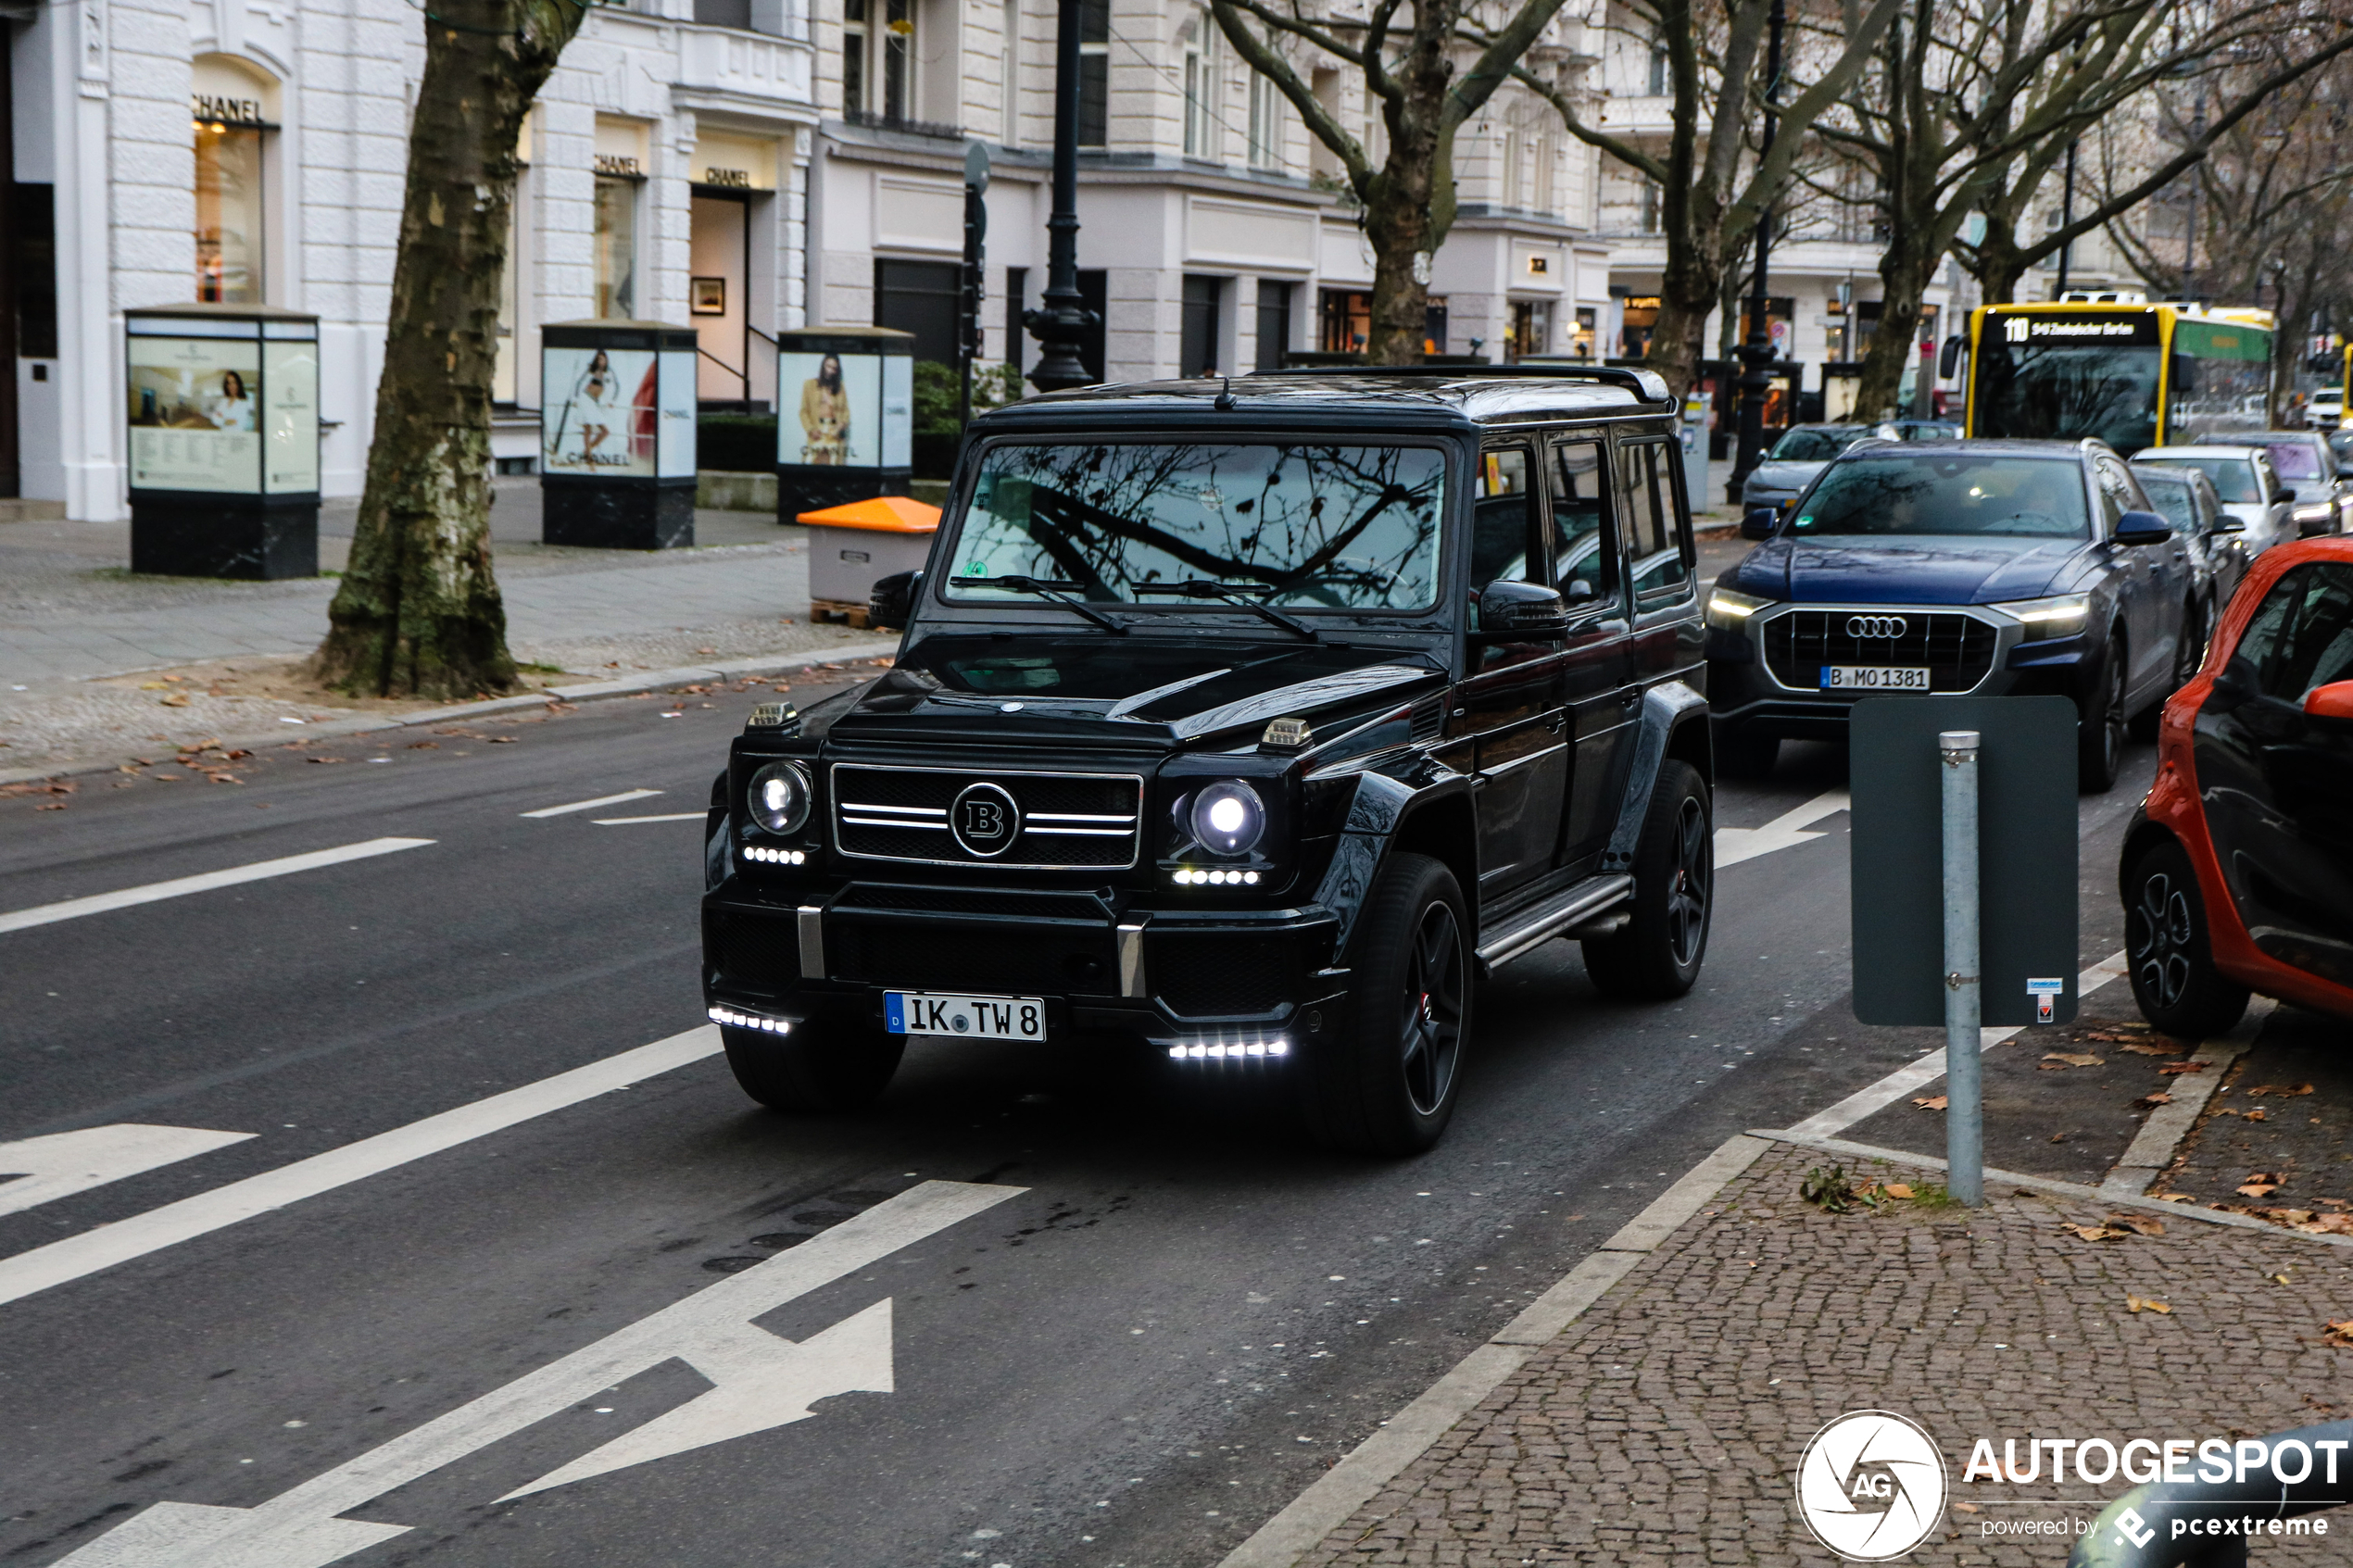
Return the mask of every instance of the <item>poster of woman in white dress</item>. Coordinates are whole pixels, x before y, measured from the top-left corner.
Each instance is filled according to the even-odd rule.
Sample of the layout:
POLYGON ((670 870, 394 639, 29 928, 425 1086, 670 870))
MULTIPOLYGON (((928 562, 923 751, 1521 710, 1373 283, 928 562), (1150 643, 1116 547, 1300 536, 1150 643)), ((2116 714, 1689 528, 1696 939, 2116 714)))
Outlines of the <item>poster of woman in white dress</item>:
POLYGON ((547 384, 552 394, 543 410, 545 471, 555 473, 652 476, 655 472, 659 382, 654 351, 577 347, 548 347, 544 353, 547 384))

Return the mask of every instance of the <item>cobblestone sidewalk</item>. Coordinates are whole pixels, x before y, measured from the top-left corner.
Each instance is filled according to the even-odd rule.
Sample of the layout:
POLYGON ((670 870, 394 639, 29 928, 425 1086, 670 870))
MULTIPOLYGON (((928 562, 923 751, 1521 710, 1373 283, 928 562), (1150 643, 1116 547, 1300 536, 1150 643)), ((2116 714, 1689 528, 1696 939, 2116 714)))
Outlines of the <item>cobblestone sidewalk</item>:
MULTIPOLYGON (((1799 1199, 1800 1181, 1832 1157, 1776 1144, 1300 1562, 1316 1565, 1746 1564, 1834 1563, 1796 1514, 1793 1481, 1806 1440, 1827 1422, 1851 1410, 1887 1409, 1919 1421, 1944 1452, 1954 1501, 1940 1530, 1903 1561, 1927 1564, 2061 1564, 2072 1539, 2025 1540, 1987 1534, 1995 1522, 2029 1518, 2088 1522, 2127 1485, 1995 1485, 1961 1479, 1974 1441, 2053 1436, 2238 1437, 2342 1417, 2353 1398, 2353 1350, 2323 1342, 2325 1324, 2353 1315, 2353 1249, 2296 1236, 2156 1216, 2161 1233, 2087 1240, 2063 1224, 2100 1225, 2113 1207, 1991 1188, 1980 1211, 1904 1202, 1833 1216, 1799 1199)), ((2264 1564, 2341 1563, 2352 1521, 2330 1515, 2328 1538, 2265 1543, 2264 1564)), ((1851 1174, 1926 1184, 1933 1175, 1846 1160, 1851 1174)))

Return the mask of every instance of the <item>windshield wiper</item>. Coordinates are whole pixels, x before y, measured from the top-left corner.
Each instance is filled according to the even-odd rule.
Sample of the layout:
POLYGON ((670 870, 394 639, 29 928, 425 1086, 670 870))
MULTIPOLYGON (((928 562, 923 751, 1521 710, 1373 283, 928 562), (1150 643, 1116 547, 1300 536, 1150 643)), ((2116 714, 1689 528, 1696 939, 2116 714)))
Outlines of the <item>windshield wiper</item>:
POLYGON ((1203 579, 1193 579, 1173 583, 1146 583, 1132 584, 1132 591, 1139 596, 1163 594, 1217 600, 1243 608, 1276 625, 1298 634, 1310 641, 1321 642, 1320 633, 1311 625, 1251 597, 1247 591, 1218 581, 1203 579))
POLYGON ((1130 627, 1094 609, 1080 600, 1069 597, 1066 591, 1078 589, 1082 584, 1060 580, 1041 580, 1024 575, 1008 575, 984 578, 962 578, 955 580, 959 584, 1008 588, 1035 595, 1059 604, 1114 634, 1126 635, 1130 627))

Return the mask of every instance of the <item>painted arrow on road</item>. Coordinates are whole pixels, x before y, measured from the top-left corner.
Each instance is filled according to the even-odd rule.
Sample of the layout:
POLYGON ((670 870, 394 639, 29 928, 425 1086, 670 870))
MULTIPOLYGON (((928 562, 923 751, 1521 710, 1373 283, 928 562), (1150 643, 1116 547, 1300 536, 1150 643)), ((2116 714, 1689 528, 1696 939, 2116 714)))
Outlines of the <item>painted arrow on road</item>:
POLYGON ((520 1496, 807 1418, 813 1401, 844 1392, 892 1390, 890 1300, 884 1299, 800 1343, 759 1329, 753 1319, 1023 1192, 1024 1188, 935 1181, 921 1184, 792 1249, 631 1324, 252 1509, 159 1502, 61 1561, 77 1568, 320 1568, 412 1528, 337 1517, 670 1360, 683 1360, 712 1383, 713 1388, 511 1494, 520 1496))
POLYGON ((120 1123, 0 1144, 0 1215, 10 1214, 254 1137, 255 1134, 120 1123))

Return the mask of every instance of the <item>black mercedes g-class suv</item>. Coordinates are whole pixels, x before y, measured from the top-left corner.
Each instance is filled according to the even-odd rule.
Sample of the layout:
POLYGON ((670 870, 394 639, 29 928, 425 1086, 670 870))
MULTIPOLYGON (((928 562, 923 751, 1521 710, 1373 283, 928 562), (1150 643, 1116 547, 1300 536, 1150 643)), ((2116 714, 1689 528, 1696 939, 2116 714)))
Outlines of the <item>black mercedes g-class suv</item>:
POLYGON ((1649 371, 1549 367, 1318 371, 1105 387, 1031 398, 975 421, 926 568, 875 584, 875 620, 905 632, 893 669, 799 712, 781 703, 758 709, 713 788, 703 915, 706 1002, 742 1087, 775 1109, 842 1110, 881 1092, 912 1035, 997 1041, 1085 1036, 1147 1042, 1177 1072, 1291 1074, 1315 1134, 1334 1147, 1398 1155, 1434 1144, 1455 1105, 1479 975, 1560 935, 1580 939, 1592 981, 1610 995, 1668 998, 1689 990, 1704 960, 1712 890, 1711 771, 1700 611, 1672 400, 1649 371))

